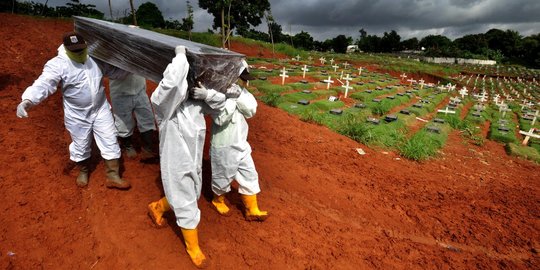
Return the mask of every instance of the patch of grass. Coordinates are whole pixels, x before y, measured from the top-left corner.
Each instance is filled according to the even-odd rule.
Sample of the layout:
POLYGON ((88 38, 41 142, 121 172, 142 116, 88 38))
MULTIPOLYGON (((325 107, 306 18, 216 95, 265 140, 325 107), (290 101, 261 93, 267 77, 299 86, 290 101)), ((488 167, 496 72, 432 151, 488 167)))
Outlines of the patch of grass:
POLYGON ((505 147, 506 150, 509 155, 517 156, 525 158, 533 161, 537 163, 540 163, 540 153, 537 149, 530 147, 528 147, 513 143, 507 143, 505 147))
POLYGON ((336 128, 337 132, 359 142, 365 141, 365 139, 368 135, 371 127, 366 122, 366 117, 349 113, 344 115, 342 120, 336 128))
POLYGON ((269 94, 262 96, 260 99, 266 104, 273 107, 277 107, 281 102, 282 98, 280 94, 278 93, 269 93, 269 94))
POLYGON ((399 150, 401 155, 409 159, 420 161, 421 160, 425 160, 431 157, 436 155, 438 150, 444 145, 445 141, 443 137, 438 134, 432 133, 425 130, 421 130, 403 144, 399 146, 399 150))

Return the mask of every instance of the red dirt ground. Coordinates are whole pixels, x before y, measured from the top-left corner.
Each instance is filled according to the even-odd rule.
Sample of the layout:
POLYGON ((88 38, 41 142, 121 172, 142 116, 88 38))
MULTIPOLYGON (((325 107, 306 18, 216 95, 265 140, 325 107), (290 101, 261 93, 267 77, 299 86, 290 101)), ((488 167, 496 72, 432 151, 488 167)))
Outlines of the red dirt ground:
MULTIPOLYGON (((211 262, 210 269, 521 269, 538 269, 540 241, 540 170, 537 164, 505 155, 503 145, 490 141, 482 148, 465 143, 456 131, 452 133, 437 159, 421 163, 400 159, 397 155, 369 148, 320 126, 303 122, 281 110, 260 104, 258 113, 250 122, 250 140, 261 181, 262 191, 259 197, 261 208, 270 212, 272 217, 262 223, 250 223, 243 220, 236 191, 227 196, 234 215, 224 218, 210 208, 208 179, 209 175, 208 156, 204 159, 205 188, 199 203, 202 212, 199 243, 211 262), (363 148, 367 155, 358 155, 356 148, 363 148)), ((155 229, 146 214, 146 204, 162 196, 158 165, 124 159, 124 177, 132 181, 133 187, 130 191, 109 190, 104 185, 104 169, 97 150, 93 152, 95 167, 88 188, 80 189, 74 183, 76 171, 69 171, 68 152, 69 137, 63 126, 61 95, 57 93, 30 111, 28 119, 16 119, 15 112, 21 94, 39 75, 45 62, 55 55, 63 33, 72 29, 72 22, 0 14, 1 45, 0 56, 0 165, 0 269, 193 269, 185 252, 177 226, 171 221, 166 229, 155 229)))

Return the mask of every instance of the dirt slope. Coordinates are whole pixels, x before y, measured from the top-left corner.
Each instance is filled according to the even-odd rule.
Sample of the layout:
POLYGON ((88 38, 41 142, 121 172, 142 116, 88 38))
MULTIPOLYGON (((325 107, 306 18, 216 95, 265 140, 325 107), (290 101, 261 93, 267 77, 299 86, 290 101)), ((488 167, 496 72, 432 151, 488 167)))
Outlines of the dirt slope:
MULTIPOLYGON (((319 126, 302 122, 280 110, 259 104, 258 114, 250 121, 250 141, 261 180, 260 206, 272 215, 265 223, 248 223, 242 219, 239 196, 234 192, 227 197, 233 208, 232 217, 222 218, 209 207, 209 163, 207 155, 204 161, 205 191, 199 202, 202 213, 200 228, 201 245, 211 262, 211 269, 466 269, 536 269, 540 263, 537 252, 540 245, 540 168, 534 163, 506 156, 502 145, 489 141, 483 148, 465 144, 457 133, 451 133, 447 145, 436 160, 420 163, 400 159, 394 154, 368 148, 319 126), (355 151, 360 147, 368 153, 362 156, 355 151)), ((22 91, 36 79, 46 61, 55 55, 63 33, 72 29, 71 22, 0 14, 0 106, 0 269, 191 269, 191 264, 184 251, 179 231, 172 220, 166 229, 155 229, 146 215, 146 204, 162 195, 158 165, 140 163, 138 159, 124 161, 124 177, 132 181, 133 188, 126 192, 105 189, 104 169, 97 150, 93 152, 95 168, 88 188, 78 189, 74 182, 75 174, 68 160, 69 137, 63 126, 62 96, 58 93, 30 111, 28 119, 17 119, 14 112, 22 91)))

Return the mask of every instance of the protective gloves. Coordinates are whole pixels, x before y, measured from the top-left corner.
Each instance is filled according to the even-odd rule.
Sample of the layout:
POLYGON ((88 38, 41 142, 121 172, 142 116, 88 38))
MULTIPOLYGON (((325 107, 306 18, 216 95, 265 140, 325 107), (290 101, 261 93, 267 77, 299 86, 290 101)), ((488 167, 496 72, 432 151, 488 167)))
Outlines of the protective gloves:
POLYGON ((225 96, 228 98, 238 98, 240 95, 242 91, 242 88, 239 86, 235 84, 234 84, 226 90, 225 96))
POLYGON ((202 83, 198 82, 198 88, 197 86, 193 87, 190 93, 191 94, 191 98, 199 100, 205 100, 208 95, 208 91, 202 83))
POLYGON ((16 113, 17 117, 22 118, 26 118, 28 117, 27 110, 33 106, 33 104, 30 100, 24 99, 17 107, 17 111, 16 113))

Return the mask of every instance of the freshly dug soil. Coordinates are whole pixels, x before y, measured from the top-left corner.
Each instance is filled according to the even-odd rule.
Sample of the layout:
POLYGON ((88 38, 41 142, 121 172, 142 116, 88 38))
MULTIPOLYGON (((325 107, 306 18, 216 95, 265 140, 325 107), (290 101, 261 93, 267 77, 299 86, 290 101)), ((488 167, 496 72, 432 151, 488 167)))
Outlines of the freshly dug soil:
MULTIPOLYGON (((436 159, 421 163, 405 160, 393 153, 369 148, 320 126, 303 122, 281 110, 260 103, 257 115, 250 120, 250 141, 262 188, 258 204, 271 215, 267 221, 260 223, 247 222, 243 219, 239 197, 235 188, 227 197, 233 216, 221 217, 210 206, 209 165, 208 154, 204 160, 204 192, 199 202, 202 218, 199 226, 201 247, 211 262, 209 269, 518 269, 538 269, 540 241, 540 167, 528 161, 507 156, 501 144, 489 141, 481 148, 467 143, 454 131, 436 159), (367 154, 358 155, 356 148, 362 148, 367 154)), ((57 93, 29 111, 29 119, 18 119, 14 113, 23 91, 39 76, 46 61, 55 56, 63 33, 72 30, 72 21, 44 19, 0 13, 0 116, 0 269, 193 269, 185 250, 179 229, 172 218, 165 229, 155 229, 147 215, 147 204, 163 196, 158 164, 141 163, 139 159, 123 159, 123 177, 130 180, 134 186, 128 191, 109 190, 104 186, 105 172, 96 147, 93 152, 93 167, 89 187, 80 189, 75 184, 76 170, 69 160, 68 149, 70 138, 64 127, 61 94, 57 93)), ((149 94, 156 84, 149 84, 149 94)))

